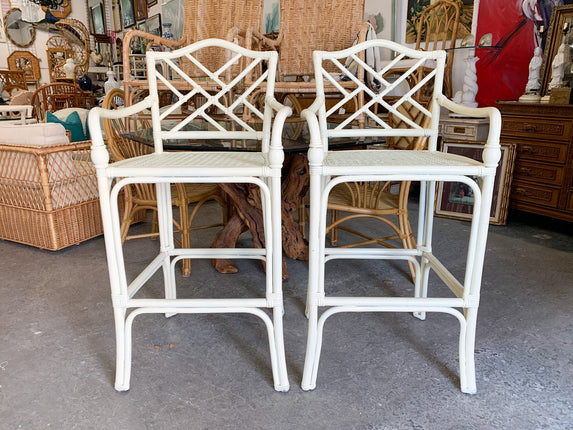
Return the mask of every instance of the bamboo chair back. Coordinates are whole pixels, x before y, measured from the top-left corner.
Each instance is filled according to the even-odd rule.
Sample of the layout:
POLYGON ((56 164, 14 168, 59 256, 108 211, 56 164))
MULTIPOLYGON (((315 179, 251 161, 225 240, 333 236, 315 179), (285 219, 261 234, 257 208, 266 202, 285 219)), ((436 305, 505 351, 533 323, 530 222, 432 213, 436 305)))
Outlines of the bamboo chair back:
POLYGON ((458 2, 451 0, 441 0, 436 2, 424 9, 420 16, 417 27, 416 49, 429 50, 442 50, 454 47, 457 37, 460 15, 460 8, 458 2))
POLYGON ((425 51, 434 50, 449 50, 444 71, 444 88, 445 92, 448 97, 452 97, 452 71, 455 51, 449 49, 455 47, 457 37, 460 18, 460 7, 458 1, 448 0, 440 0, 425 9, 420 16, 417 27, 416 49, 420 49, 425 51))

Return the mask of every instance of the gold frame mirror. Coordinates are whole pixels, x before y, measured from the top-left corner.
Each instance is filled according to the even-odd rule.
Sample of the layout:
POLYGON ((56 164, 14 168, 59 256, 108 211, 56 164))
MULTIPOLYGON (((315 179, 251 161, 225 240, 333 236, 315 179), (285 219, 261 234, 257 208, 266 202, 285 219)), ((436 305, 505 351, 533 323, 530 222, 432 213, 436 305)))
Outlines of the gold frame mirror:
MULTIPOLYGON (((541 90, 540 95, 543 96, 547 94, 549 83, 551 79, 553 60, 559 49, 563 41, 564 29, 566 22, 568 26, 568 37, 573 37, 573 5, 567 5, 565 6, 555 6, 552 13, 549 27, 541 71, 541 90)), ((570 62, 566 67, 570 69, 564 74, 571 74, 571 68, 573 66, 570 62)), ((570 46, 570 59, 573 54, 573 50, 570 46)))
POLYGON ((22 11, 18 8, 10 8, 4 16, 4 27, 7 38, 15 45, 22 48, 25 48, 31 45, 35 41, 36 35, 36 30, 33 25, 22 20, 22 11))

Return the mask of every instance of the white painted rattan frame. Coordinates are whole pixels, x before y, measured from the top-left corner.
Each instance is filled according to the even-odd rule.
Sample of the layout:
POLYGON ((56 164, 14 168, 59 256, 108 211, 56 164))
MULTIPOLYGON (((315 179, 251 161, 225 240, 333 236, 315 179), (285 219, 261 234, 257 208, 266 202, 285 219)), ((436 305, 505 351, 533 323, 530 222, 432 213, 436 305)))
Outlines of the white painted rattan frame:
MULTIPOLYGON (((379 39, 362 43, 343 51, 314 53, 317 99, 302 115, 308 123, 311 139, 309 153, 310 175, 310 194, 309 273, 307 307, 309 322, 307 346, 302 385, 303 390, 315 389, 324 323, 329 316, 342 312, 412 312, 420 319, 425 319, 425 312, 441 312, 455 316, 460 323, 459 356, 461 391, 468 393, 476 392, 474 361, 475 330, 494 178, 500 155, 499 137, 501 124, 500 112, 494 108, 468 108, 450 101, 441 94, 445 59, 445 51, 426 52, 413 50, 392 42, 379 39), (325 236, 328 195, 334 186, 342 182, 363 181, 406 181, 420 181, 420 200, 416 249, 338 248, 325 248, 325 236), (325 292, 325 262, 340 258, 349 259, 405 260, 415 264, 415 297, 329 297, 325 292), (464 278, 461 283, 432 252, 432 236, 435 184, 440 181, 464 182, 474 190, 475 198, 464 278), (457 113, 474 117, 489 117, 490 131, 483 153, 483 162, 437 151, 436 147, 440 106, 457 113), (408 76, 402 75, 397 82, 392 83, 382 78, 392 63, 379 72, 371 70, 358 56, 359 51, 373 47, 391 49, 397 53, 394 62, 408 56, 421 66, 426 60, 436 61, 436 68, 406 94, 395 102, 385 100, 385 95, 390 93, 408 76), (372 99, 344 122, 332 129, 327 128, 328 116, 338 108, 326 109, 323 85, 323 78, 337 84, 323 68, 323 61, 334 61, 346 75, 356 83, 357 91, 350 92, 339 86, 343 97, 354 97, 359 90, 367 93, 372 99), (343 136, 425 136, 429 138, 428 150, 417 151, 378 150, 328 151, 328 139, 343 136), (424 128, 404 117, 410 128, 394 129, 372 112, 373 103, 379 103, 395 116, 403 117, 396 108, 406 101, 416 104, 418 109, 431 118, 429 128, 424 128), (377 94, 369 89, 344 68, 344 58, 351 56, 367 71, 375 74, 383 88, 377 94), (428 280, 431 269, 453 292, 453 298, 428 297, 428 280), (433 95, 428 109, 416 102, 412 97, 421 86, 433 84, 433 95), (350 127, 352 119, 365 114, 378 128, 362 129, 350 127), (319 308, 326 308, 319 317, 319 308), (479 177, 479 184, 471 178, 479 177)), ((410 73, 415 73, 417 67, 412 67, 410 73)))
POLYGON ((283 123, 292 110, 280 104, 272 97, 278 53, 249 51, 235 44, 217 39, 208 39, 171 52, 148 52, 147 59, 150 96, 138 103, 122 109, 108 110, 93 108, 89 116, 89 125, 93 143, 92 156, 97 172, 112 295, 116 325, 116 391, 129 390, 131 358, 131 326, 135 316, 145 313, 164 313, 168 316, 179 313, 247 313, 260 317, 265 324, 268 335, 274 386, 277 391, 288 391, 289 385, 286 370, 282 325, 283 306, 282 295, 281 214, 281 169, 284 156, 281 139, 283 123), (219 183, 254 183, 261 189, 266 247, 262 249, 208 248, 181 249, 174 247, 170 183, 219 183), (176 299, 175 263, 184 258, 218 259, 225 258, 257 259, 266 262, 266 294, 259 298, 206 299, 176 299), (132 283, 127 284, 121 240, 117 198, 122 187, 132 183, 156 183, 160 245, 160 252, 132 283), (233 90, 250 69, 262 61, 267 61, 267 70, 258 81, 267 80, 266 102, 260 110, 248 104, 247 100, 254 87, 245 89, 236 99, 248 105, 262 120, 262 131, 258 131, 246 124, 244 131, 229 131, 217 126, 215 131, 182 131, 180 126, 199 117, 211 121, 205 109, 198 109, 169 131, 161 131, 161 122, 181 104, 195 93, 203 95, 208 101, 206 105, 214 105, 241 123, 241 118, 233 113, 236 104, 226 107, 218 101, 219 97, 233 90), (155 149, 155 153, 109 164, 109 157, 100 128, 100 118, 119 118, 132 115, 151 107, 155 149), (194 63, 193 52, 212 46, 226 49, 231 54, 229 62, 218 71, 207 71, 212 80, 222 87, 218 94, 205 91, 201 84, 183 73, 177 66, 177 59, 185 56, 194 63), (262 152, 163 152, 162 139, 183 139, 258 139, 262 141, 262 152), (163 271, 165 287, 165 299, 133 298, 142 286, 159 270, 163 271), (184 96, 172 83, 156 70, 156 63, 170 64, 189 86, 192 92, 184 96), (158 86, 172 91, 180 97, 179 101, 164 113, 159 111, 158 86), (229 82, 220 77, 237 61, 247 63, 246 59, 252 61, 240 75, 229 82), (264 309, 272 310, 272 317, 264 309))

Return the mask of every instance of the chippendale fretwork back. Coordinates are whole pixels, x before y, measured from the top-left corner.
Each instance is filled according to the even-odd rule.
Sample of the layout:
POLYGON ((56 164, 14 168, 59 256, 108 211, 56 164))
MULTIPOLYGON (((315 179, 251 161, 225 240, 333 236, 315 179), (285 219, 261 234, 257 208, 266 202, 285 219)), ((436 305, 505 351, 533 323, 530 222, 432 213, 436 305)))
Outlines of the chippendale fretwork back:
POLYGON ((330 138, 356 135, 356 131, 351 131, 358 123, 367 125, 361 133, 365 136, 375 136, 430 137, 428 149, 435 150, 436 146, 439 115, 431 112, 439 112, 437 105, 437 95, 441 94, 446 56, 445 51, 421 51, 408 48, 390 41, 378 39, 337 52, 315 51, 314 57, 317 92, 317 102, 322 104, 319 113, 320 126, 325 131, 321 136, 330 138), (392 52, 394 59, 379 70, 374 70, 365 59, 371 49, 379 49, 392 52), (337 115, 342 107, 353 98, 363 98, 364 102, 343 120, 331 128, 327 127, 337 115), (327 106, 323 101, 325 97, 324 85, 325 81, 339 90, 339 102, 327 106), (399 62, 408 61, 410 65, 405 71, 388 76, 388 72, 399 62), (413 118, 405 112, 403 106, 408 106, 408 110, 417 109, 423 117, 413 118), (423 89, 426 94, 429 88, 432 96, 428 105, 427 97, 420 101, 419 95, 423 89), (352 81, 356 85, 351 88, 339 84, 343 81, 352 81), (412 79, 421 73, 422 69, 426 71, 421 79, 412 79), (331 73, 332 66, 336 67, 338 73, 331 73), (359 78, 365 74, 370 75, 368 79, 359 78), (407 83, 412 81, 416 82, 411 88, 407 83), (433 65, 432 71, 427 72, 429 65, 433 65), (393 117, 393 121, 388 121, 388 114, 393 117), (400 128, 393 126, 399 122, 400 128))
POLYGON ((273 96, 277 54, 269 51, 265 52, 249 51, 233 43, 221 40, 218 47, 212 46, 214 39, 207 39, 190 47, 170 52, 147 52, 147 64, 150 96, 154 97, 171 95, 172 104, 160 110, 158 102, 152 106, 152 123, 155 131, 155 147, 158 152, 162 152, 161 139, 221 139, 228 138, 232 129, 232 139, 251 139, 262 140, 262 152, 268 151, 271 121, 264 119, 272 117, 271 108, 264 102, 267 95, 273 96), (214 71, 199 60, 205 49, 225 51, 227 62, 214 71), (184 72, 180 66, 182 60, 191 65, 193 70, 201 70, 204 77, 197 78, 184 72), (198 120, 209 124, 198 129, 189 130, 191 124, 196 124, 198 120), (255 120, 247 122, 242 116, 247 109, 255 120), (160 130, 162 125, 166 120, 170 121, 169 130, 160 130), (238 75, 235 71, 237 63, 241 66, 238 75), (268 64, 261 73, 263 61, 268 64), (259 88, 264 83, 264 92, 259 88), (262 124, 262 128, 255 125, 262 124))

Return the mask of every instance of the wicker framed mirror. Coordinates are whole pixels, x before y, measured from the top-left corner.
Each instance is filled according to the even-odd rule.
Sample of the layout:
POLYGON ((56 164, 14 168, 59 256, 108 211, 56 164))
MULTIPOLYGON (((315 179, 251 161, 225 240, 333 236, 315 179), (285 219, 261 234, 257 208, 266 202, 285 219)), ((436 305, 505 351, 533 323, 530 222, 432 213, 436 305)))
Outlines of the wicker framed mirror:
POLYGON ((11 8, 6 13, 4 17, 4 25, 7 38, 15 45, 22 48, 25 48, 29 46, 34 42, 36 35, 36 29, 32 24, 22 20, 22 11, 18 8, 11 8))
POLYGON ((11 70, 19 70, 25 73, 27 84, 37 84, 41 77, 39 62, 39 59, 29 51, 14 51, 7 57, 8 69, 11 70))

